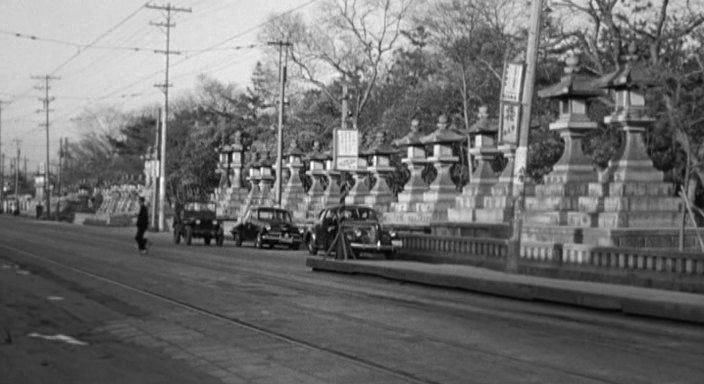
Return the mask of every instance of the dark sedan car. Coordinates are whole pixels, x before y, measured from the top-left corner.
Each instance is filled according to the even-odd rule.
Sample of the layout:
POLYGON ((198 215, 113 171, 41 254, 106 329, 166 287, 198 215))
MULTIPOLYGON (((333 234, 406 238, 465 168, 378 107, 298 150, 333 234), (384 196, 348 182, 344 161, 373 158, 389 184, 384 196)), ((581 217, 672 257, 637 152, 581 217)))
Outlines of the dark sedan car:
POLYGON ((222 246, 224 241, 224 232, 220 221, 216 219, 215 203, 190 202, 185 204, 183 210, 175 216, 173 229, 174 243, 179 244, 182 238, 187 245, 191 245, 193 238, 203 238, 206 245, 210 245, 213 238, 218 246, 222 246))
POLYGON ((363 252, 381 254, 388 256, 400 248, 402 244, 396 233, 383 227, 379 220, 379 214, 371 207, 355 205, 339 205, 326 208, 321 211, 316 221, 306 236, 306 240, 309 253, 313 255, 317 254, 318 250, 328 250, 332 244, 340 229, 344 230, 344 234, 356 258, 363 252))
POLYGON ((231 230, 236 246, 241 246, 243 241, 254 241, 255 247, 260 248, 267 246, 271 248, 275 245, 283 245, 293 249, 299 249, 303 238, 303 229, 298 228, 292 221, 292 217, 290 212, 284 209, 272 207, 253 207, 248 209, 242 219, 231 230))

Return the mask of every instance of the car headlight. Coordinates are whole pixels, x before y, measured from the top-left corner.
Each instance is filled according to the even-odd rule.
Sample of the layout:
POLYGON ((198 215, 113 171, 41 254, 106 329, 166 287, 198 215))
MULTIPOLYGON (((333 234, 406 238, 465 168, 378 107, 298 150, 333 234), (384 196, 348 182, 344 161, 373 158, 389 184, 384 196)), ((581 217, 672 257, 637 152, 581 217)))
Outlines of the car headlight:
POLYGON ((267 231, 270 231, 271 229, 271 225, 267 225, 269 224, 265 225, 264 229, 267 231))
POLYGON ((304 234, 305 230, 302 228, 298 228, 299 235, 300 233, 301 235, 304 234))
POLYGON ((362 230, 360 229, 355 229, 353 233, 356 238, 361 238, 363 234, 362 230))
POLYGON ((196 225, 199 225, 201 222, 201 220, 197 219, 195 222, 196 225))
POLYGON ((388 232, 390 237, 394 238, 397 237, 397 233, 394 231, 389 230, 391 231, 388 232))

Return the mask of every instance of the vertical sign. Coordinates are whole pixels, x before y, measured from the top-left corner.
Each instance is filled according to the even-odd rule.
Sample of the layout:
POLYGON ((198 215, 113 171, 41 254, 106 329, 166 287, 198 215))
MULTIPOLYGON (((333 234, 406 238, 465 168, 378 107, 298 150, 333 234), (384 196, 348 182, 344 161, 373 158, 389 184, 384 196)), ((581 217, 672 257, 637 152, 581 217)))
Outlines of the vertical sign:
POLYGON ((339 170, 347 170, 349 171, 357 169, 358 159, 359 137, 359 131, 347 129, 343 130, 337 130, 336 140, 336 148, 337 154, 336 158, 337 162, 336 167, 339 170))
POLYGON ((502 85, 500 104, 500 143, 518 145, 518 131, 520 122, 521 106, 521 96, 524 72, 524 63, 505 63, 502 85))

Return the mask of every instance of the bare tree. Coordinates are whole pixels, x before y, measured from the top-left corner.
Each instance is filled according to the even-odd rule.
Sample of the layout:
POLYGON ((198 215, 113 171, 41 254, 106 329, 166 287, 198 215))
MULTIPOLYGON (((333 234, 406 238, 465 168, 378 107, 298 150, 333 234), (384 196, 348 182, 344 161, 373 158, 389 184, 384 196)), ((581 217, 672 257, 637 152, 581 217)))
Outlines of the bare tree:
POLYGON ((289 15, 272 19, 262 36, 266 40, 284 40, 293 43, 290 57, 294 64, 293 73, 305 83, 315 86, 338 104, 341 96, 333 94, 328 86, 331 80, 343 80, 349 86, 352 99, 350 103, 352 123, 356 126, 376 87, 382 74, 386 69, 388 58, 393 50, 398 47, 402 26, 410 11, 414 0, 329 0, 323 4, 313 22, 305 22, 301 15, 289 15))

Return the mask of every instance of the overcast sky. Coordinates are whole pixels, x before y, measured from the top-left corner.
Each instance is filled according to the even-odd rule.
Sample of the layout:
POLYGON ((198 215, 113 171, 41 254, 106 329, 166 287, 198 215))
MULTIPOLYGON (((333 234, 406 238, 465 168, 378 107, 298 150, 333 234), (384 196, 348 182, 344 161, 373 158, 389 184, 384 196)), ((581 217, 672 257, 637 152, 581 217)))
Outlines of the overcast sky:
MULTIPOLYGON (((50 96, 56 99, 51 103, 50 156, 55 162, 60 137, 79 138, 75 122, 70 121, 84 110, 99 105, 115 105, 127 111, 160 102, 164 95, 153 85, 164 81, 164 54, 154 54, 153 49, 165 49, 165 33, 149 22, 164 22, 164 13, 143 7, 145 0, 0 0, 0 100, 11 103, 2 105, 2 153, 16 156, 15 139, 19 139, 22 156, 28 156, 28 170, 32 172, 45 157, 46 144, 43 113, 36 113, 42 106, 43 91, 34 88, 44 83, 31 77, 49 75, 61 78, 50 82, 50 96), (95 42, 94 47, 84 47, 95 42)), ((231 81, 247 86, 254 65, 263 55, 258 47, 253 48, 259 28, 269 15, 292 11, 306 12, 318 5, 314 0, 170 0, 173 6, 192 9, 192 13, 176 13, 171 36, 171 49, 183 52, 171 58, 171 72, 172 94, 192 90, 198 75, 204 73, 223 81, 231 81)), ((152 1, 157 5, 164 5, 168 2, 152 1)))

